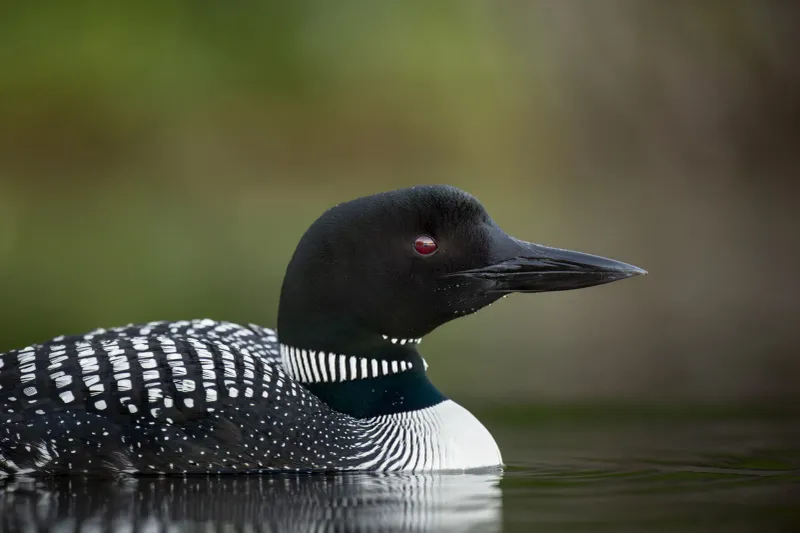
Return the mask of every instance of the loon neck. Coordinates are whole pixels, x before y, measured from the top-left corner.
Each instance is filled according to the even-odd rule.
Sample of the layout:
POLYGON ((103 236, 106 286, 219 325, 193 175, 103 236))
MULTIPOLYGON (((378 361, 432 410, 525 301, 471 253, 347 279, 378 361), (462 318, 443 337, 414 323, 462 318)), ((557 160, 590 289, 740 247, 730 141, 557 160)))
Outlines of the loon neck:
POLYGON ((292 378, 301 383, 330 407, 337 411, 359 418, 365 418, 424 409, 440 403, 446 399, 429 380, 425 372, 427 365, 412 343, 400 344, 399 339, 394 343, 387 339, 384 345, 360 350, 357 354, 342 354, 285 345, 281 344, 281 355, 285 370, 292 378))

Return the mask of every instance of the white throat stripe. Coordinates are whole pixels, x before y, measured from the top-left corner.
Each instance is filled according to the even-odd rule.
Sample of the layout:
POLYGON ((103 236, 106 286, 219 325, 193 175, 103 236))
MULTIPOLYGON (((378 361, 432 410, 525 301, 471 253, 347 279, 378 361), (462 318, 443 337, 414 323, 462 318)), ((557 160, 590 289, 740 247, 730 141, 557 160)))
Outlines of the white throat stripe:
POLYGON ((413 369, 413 364, 408 361, 403 361, 365 358, 297 348, 281 344, 280 349, 282 362, 287 373, 294 379, 301 382, 310 383, 340 382, 352 380, 374 378, 408 371, 413 369))

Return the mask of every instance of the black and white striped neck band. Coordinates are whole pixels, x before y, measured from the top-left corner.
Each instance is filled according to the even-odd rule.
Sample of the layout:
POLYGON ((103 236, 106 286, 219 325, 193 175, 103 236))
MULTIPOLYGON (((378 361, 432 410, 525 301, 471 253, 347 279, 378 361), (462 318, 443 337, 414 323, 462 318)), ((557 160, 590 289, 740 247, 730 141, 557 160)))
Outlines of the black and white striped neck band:
MULTIPOLYGON (((309 383, 341 382, 359 379, 375 378, 410 371, 415 366, 409 361, 404 361, 359 357, 297 348, 281 344, 280 349, 282 361, 286 371, 297 381, 309 383)), ((428 365, 423 362, 426 369, 428 365)))

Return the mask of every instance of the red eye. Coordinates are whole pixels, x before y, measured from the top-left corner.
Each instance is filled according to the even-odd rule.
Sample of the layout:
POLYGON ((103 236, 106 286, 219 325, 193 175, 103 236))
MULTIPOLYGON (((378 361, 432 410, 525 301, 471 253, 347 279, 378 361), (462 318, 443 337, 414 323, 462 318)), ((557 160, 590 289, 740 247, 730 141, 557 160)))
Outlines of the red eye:
POLYGON ((414 244, 414 248, 416 252, 422 255, 429 255, 437 251, 438 247, 437 243, 430 236, 426 235, 421 235, 416 238, 414 244))

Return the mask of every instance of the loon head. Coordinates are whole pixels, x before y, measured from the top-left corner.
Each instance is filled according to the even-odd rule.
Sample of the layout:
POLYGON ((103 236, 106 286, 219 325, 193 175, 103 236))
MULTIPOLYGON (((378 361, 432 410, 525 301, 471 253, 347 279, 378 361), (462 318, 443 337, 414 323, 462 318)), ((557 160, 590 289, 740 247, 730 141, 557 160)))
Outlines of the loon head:
POLYGON ((452 186, 435 185, 413 187, 360 198, 332 207, 316 220, 302 237, 288 266, 282 287, 278 317, 280 342, 306 349, 350 354, 389 353, 413 350, 418 340, 445 322, 474 312, 513 292, 529 293, 584 288, 647 273, 640 268, 607 258, 530 243, 509 236, 493 221, 477 198, 452 186))

